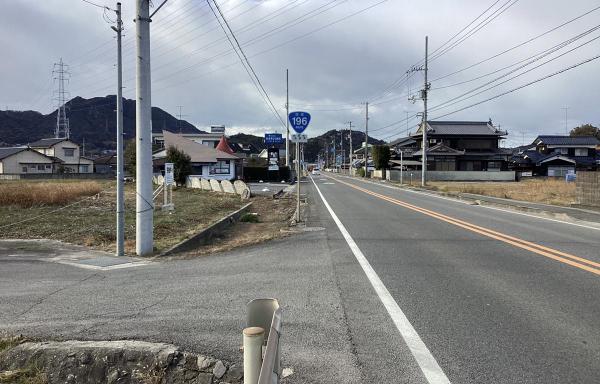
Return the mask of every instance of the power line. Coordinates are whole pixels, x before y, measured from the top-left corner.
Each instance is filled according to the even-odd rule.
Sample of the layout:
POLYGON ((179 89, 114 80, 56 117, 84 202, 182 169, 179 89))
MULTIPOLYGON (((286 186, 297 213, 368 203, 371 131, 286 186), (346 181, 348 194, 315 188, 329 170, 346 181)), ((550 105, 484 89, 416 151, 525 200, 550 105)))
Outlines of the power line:
POLYGON ((457 110, 441 115, 431 119, 434 120, 454 114, 473 107, 493 100, 526 87, 527 87, 542 81, 560 74, 600 58, 600 54, 596 56, 592 57, 578 63, 562 69, 522 85, 494 96, 461 108, 457 110))
POLYGON ((600 5, 582 14, 546 31, 525 41, 494 55, 480 61, 458 70, 453 72, 436 78, 431 81, 434 82, 454 75, 465 71, 479 65, 496 58, 507 53, 523 46, 538 39, 563 27, 588 15, 600 9, 600 5))
POLYGON ((213 3, 226 26, 235 42, 235 46, 217 15, 210 3, 211 0, 207 0, 208 5, 221 26, 224 32, 245 69, 255 85, 260 88, 259 92, 264 99, 266 96, 266 100, 271 107, 275 115, 279 120, 284 128, 285 127, 285 123, 277 109, 272 102, 269 96, 243 50, 233 31, 224 16, 216 0, 212 0, 213 3), (253 73, 254 77, 249 73, 248 68, 253 73), (243 64, 245 60, 246 65, 243 64), (261 89, 263 93, 260 92, 261 89))

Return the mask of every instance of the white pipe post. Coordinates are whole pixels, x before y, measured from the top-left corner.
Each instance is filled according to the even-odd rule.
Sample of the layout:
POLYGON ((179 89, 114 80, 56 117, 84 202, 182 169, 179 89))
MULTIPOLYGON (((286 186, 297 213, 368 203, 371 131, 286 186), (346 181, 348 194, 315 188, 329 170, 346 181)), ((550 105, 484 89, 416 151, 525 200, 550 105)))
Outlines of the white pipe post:
POLYGON ((297 195, 296 216, 296 222, 300 222, 300 183, 301 179, 300 168, 300 142, 296 142, 296 157, 297 187, 297 195))
POLYGON ((136 254, 142 256, 153 253, 153 216, 152 163, 151 132, 152 134, 151 108, 150 46, 150 33, 149 0, 137 0, 136 5, 136 49, 137 53, 136 62, 136 254))
POLYGON ((248 327, 243 330, 243 370, 244 384, 257 384, 259 379, 262 363, 262 349, 264 341, 264 336, 265 332, 263 328, 259 327, 248 327))
POLYGON ((116 29, 117 35, 117 65, 118 69, 117 76, 117 117, 117 168, 116 175, 117 181, 116 214, 117 218, 116 223, 116 256, 124 256, 124 215, 125 211, 124 202, 124 167, 123 144, 123 115, 122 92, 122 32, 121 3, 117 2, 117 25, 116 29))
POLYGON ((290 70, 286 69, 286 166, 289 167, 290 155, 289 151, 290 149, 289 141, 290 141, 289 117, 289 71, 290 70))

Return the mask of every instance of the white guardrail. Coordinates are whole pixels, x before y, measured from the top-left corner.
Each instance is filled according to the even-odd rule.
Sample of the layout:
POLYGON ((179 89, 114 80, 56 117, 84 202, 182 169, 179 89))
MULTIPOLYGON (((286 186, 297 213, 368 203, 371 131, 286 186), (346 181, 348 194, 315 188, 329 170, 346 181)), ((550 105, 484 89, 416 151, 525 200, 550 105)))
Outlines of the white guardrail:
POLYGON ((244 354, 244 384, 278 384, 281 376, 280 351, 280 341, 282 322, 282 311, 276 299, 256 299, 251 301, 247 305, 247 326, 243 332, 244 354))

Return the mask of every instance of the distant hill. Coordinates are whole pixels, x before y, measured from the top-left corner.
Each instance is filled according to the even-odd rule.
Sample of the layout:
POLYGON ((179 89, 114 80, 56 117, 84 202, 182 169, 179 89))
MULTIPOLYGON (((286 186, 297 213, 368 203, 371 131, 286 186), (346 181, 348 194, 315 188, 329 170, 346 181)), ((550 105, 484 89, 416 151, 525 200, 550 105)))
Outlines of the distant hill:
MULTIPOLYGON (((331 144, 335 137, 336 145, 339 151, 340 135, 340 131, 331 130, 321 135, 313 138, 309 138, 308 143, 305 144, 304 149, 305 160, 309 162, 316 162, 318 154, 324 155, 326 143, 331 147, 331 144)), ((246 145, 252 144, 257 148, 262 149, 266 148, 263 137, 240 133, 229 137, 229 142, 238 143, 246 145)), ((364 132, 358 131, 352 131, 352 141, 354 149, 359 148, 364 140, 365 135, 364 132)), ((349 148, 349 142, 348 131, 344 130, 343 146, 347 152, 349 148)), ((369 136, 369 144, 376 145, 386 144, 385 142, 369 136)))
MULTIPOLYGON (((91 153, 106 149, 114 149, 116 145, 116 95, 86 99, 77 96, 68 102, 68 114, 71 130, 71 138, 81 144, 85 138, 86 152, 91 153)), ((46 115, 33 111, 0 111, 0 145, 17 145, 26 144, 42 138, 53 137, 56 120, 56 111, 46 115)), ((193 133, 203 132, 187 121, 180 121, 172 115, 157 107, 152 107, 152 119, 153 131, 167 130, 172 132, 193 133)), ((125 140, 135 138, 135 100, 123 99, 123 115, 125 140)))

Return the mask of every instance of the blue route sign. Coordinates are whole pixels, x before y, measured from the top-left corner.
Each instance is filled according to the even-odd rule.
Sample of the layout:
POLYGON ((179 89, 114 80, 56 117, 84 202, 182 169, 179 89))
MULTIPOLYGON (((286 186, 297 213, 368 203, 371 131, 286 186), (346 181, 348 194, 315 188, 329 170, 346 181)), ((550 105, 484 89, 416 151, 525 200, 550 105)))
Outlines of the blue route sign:
POLYGON ((265 133, 264 142, 268 145, 272 145, 279 144, 283 143, 283 139, 282 134, 276 133, 265 133))
POLYGON ((310 113, 299 111, 291 112, 288 117, 291 125, 294 130, 298 133, 302 133, 307 127, 310 122, 311 118, 310 113))

